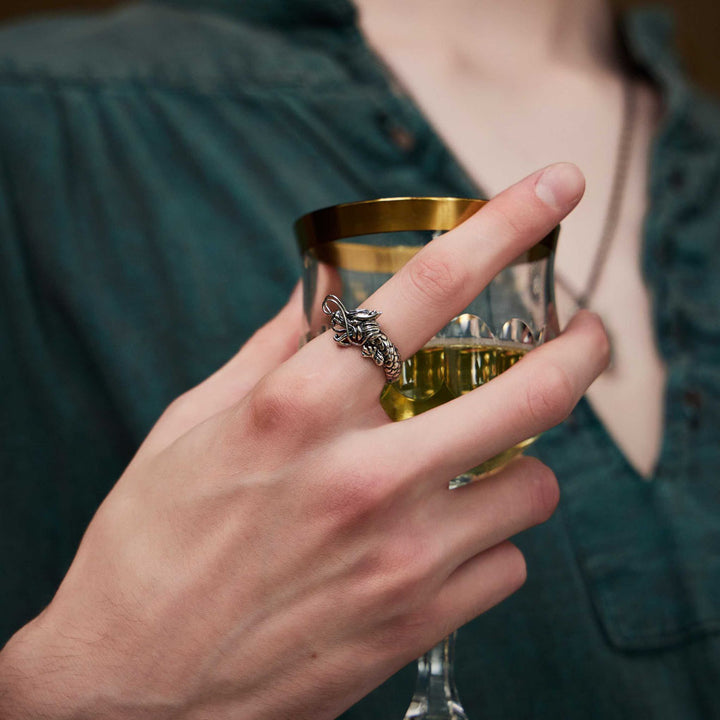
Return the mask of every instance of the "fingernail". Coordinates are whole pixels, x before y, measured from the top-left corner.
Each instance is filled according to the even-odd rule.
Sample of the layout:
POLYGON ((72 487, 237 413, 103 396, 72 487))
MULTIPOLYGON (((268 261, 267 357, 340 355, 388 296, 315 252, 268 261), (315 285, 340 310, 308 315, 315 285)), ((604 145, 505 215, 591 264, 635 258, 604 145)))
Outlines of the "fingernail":
POLYGON ((584 177, 579 169, 573 163, 559 163, 550 166, 541 173, 535 184, 535 191, 538 198, 546 204, 555 209, 562 210, 568 209, 578 202, 583 193, 585 185, 584 177))

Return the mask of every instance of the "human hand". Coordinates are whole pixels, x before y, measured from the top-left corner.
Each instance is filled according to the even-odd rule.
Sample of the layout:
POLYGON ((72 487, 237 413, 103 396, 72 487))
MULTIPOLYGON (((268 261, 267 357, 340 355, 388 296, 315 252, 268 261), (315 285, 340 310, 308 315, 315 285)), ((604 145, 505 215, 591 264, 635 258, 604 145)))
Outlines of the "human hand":
MULTIPOLYGON (((460 625, 502 600, 521 585, 526 574, 523 556, 506 538, 550 517, 559 493, 551 471, 533 459, 520 459, 478 483, 449 492, 448 479, 562 420, 608 361, 608 342, 595 315, 580 313, 560 337, 539 348, 494 381, 416 418, 391 424, 378 403, 384 373, 355 352, 339 349, 327 333, 294 353, 301 314, 297 291, 287 307, 216 374, 175 401, 165 412, 91 522, 72 565, 49 608, 16 635, 0 655, 0 716, 43 718, 332 718, 460 625)), ((582 196, 582 178, 573 166, 561 165, 535 173, 495 198, 470 220, 431 243, 364 304, 382 311, 382 327, 406 358, 467 305, 499 270, 552 229, 582 196)))

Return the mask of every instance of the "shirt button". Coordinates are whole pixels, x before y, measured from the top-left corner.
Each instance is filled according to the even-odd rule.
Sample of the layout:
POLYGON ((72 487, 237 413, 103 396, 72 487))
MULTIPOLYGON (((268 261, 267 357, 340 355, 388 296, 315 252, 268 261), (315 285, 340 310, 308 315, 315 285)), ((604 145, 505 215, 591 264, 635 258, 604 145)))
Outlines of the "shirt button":
POLYGON ((703 402, 702 394, 696 390, 686 390, 683 394, 683 402, 685 406, 685 414, 690 427, 694 430, 697 430, 700 422, 700 413, 703 402))
POLYGON ((409 152, 414 149, 416 142, 415 136, 407 129, 399 125, 393 124, 388 128, 388 132, 391 139, 398 148, 404 152, 409 152))
POLYGON ((416 137, 411 131, 401 124, 395 121, 387 113, 380 113, 377 118, 378 122, 387 136, 395 146, 403 152, 410 152, 416 147, 416 137))

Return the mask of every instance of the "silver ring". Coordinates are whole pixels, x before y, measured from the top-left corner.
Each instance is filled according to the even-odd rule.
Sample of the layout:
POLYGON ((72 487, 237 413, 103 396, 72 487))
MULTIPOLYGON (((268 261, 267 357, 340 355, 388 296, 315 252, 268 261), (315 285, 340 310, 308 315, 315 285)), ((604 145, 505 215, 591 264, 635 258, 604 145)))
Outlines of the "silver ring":
POLYGON ((346 346, 354 345, 360 347, 362 356, 372 359, 376 365, 383 368, 387 382, 392 382, 398 379, 400 374, 402 361, 396 347, 382 331, 375 319, 382 313, 378 311, 360 308, 348 310, 337 296, 330 294, 325 297, 322 306, 323 312, 330 317, 330 324, 335 333, 334 340, 341 345, 346 346), (331 307, 331 303, 337 307, 334 311, 331 307))

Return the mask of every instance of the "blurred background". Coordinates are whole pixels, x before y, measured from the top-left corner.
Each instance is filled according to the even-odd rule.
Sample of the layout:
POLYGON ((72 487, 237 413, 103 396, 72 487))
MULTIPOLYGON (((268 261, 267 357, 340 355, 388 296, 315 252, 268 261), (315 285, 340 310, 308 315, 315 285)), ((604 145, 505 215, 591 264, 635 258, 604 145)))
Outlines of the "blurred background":
MULTIPOLYGON (((718 43, 720 39, 720 2, 716 0, 662 0, 654 5, 663 5, 673 10, 677 19, 678 46, 688 72, 695 82, 720 98, 720 53, 718 53, 718 43)), ((0 5, 0 22, 33 14, 51 12, 65 9, 72 10, 100 9, 119 4, 120 0, 1 0, 0 5)), ((612 4, 619 9, 650 4, 645 0, 612 0, 612 4)), ((198 0, 198 4, 202 6, 202 0, 198 0)))

